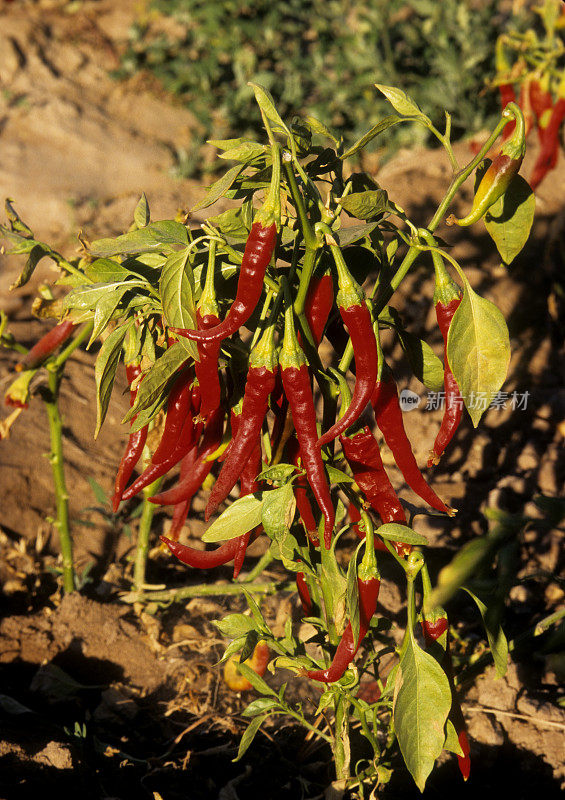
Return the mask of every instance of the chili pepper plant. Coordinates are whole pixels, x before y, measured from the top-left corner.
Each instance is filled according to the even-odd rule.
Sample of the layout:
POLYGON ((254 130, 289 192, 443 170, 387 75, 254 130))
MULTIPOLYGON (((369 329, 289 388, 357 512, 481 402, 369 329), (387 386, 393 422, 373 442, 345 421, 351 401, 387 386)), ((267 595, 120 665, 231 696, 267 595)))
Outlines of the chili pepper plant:
MULTIPOLYGON (((463 717, 457 699, 445 603, 508 538, 508 528, 500 525, 461 550, 432 586, 427 564, 427 538, 418 532, 417 515, 434 513, 449 528, 456 511, 433 488, 433 467, 450 447, 466 407, 474 426, 505 380, 510 354, 508 330, 500 310, 473 290, 465 274, 437 233, 465 179, 479 172, 477 198, 469 214, 450 221, 469 226, 491 212, 487 228, 505 261, 511 260, 526 240, 533 216, 532 192, 518 173, 524 150, 524 118, 518 105, 510 101, 481 151, 462 167, 450 143, 451 117, 441 133, 413 100, 394 87, 377 85, 394 110, 349 148, 314 116, 286 124, 263 86, 252 84, 266 130, 262 142, 241 138, 216 142, 220 158, 233 164, 189 212, 174 220, 151 221, 147 198, 141 197, 128 233, 83 244, 83 253, 71 263, 37 240, 8 202, 8 225, 1 228, 13 251, 29 255, 18 286, 28 281, 40 257, 52 257, 60 268, 57 300, 39 301, 40 313, 57 317, 57 325, 21 360, 22 372, 7 393, 10 402, 27 403, 32 372, 45 367, 54 382, 71 349, 87 339, 96 348, 97 434, 106 416, 119 364, 125 363, 131 406, 124 420, 130 432, 115 478, 113 508, 116 514, 141 492, 145 492, 144 528, 139 540, 133 598, 139 602, 181 602, 195 587, 153 592, 143 587, 149 540, 161 541, 190 570, 234 563, 234 579, 243 568, 248 544, 261 536, 267 543, 264 557, 232 590, 245 593, 250 612, 231 614, 216 624, 229 641, 222 662, 238 657, 242 684, 259 693, 243 713, 250 720, 237 756, 242 757, 263 723, 271 716, 291 716, 332 749, 338 786, 363 795, 388 779, 395 743, 420 790, 444 748, 455 754, 464 780, 473 771, 463 717), (348 159, 389 128, 403 123, 423 125, 443 146, 454 173, 444 197, 425 227, 418 227, 370 176, 348 169, 348 159), (417 379, 430 390, 445 390, 446 408, 423 475, 406 432, 394 374, 380 344, 383 330, 392 330, 401 342, 417 379), (442 361, 429 345, 407 329, 393 304, 395 292, 416 262, 435 276, 434 304, 444 344, 442 361), (295 592, 310 638, 300 638, 289 616, 283 637, 273 634, 255 597, 276 590, 295 592), (395 626, 378 602, 383 562, 395 569, 406 590, 406 628, 395 626), (190 548, 179 539, 196 493, 207 492, 205 550, 190 548), (275 691, 263 676, 268 663, 271 674, 284 669, 311 682, 311 712, 288 700, 288 681, 275 691), (407 483, 422 501, 417 508, 406 503, 391 482, 381 456, 381 433, 407 483), (293 580, 260 584, 253 580, 272 560, 279 561, 293 580), (169 507, 173 519, 166 535, 150 522, 153 508, 169 507), (230 208, 199 222, 195 217, 223 198, 230 208), (484 158, 502 134, 503 150, 484 173, 484 158), (483 409, 468 399, 483 396, 483 409)), ((498 624, 488 632, 498 670, 505 671, 505 638, 498 624)))

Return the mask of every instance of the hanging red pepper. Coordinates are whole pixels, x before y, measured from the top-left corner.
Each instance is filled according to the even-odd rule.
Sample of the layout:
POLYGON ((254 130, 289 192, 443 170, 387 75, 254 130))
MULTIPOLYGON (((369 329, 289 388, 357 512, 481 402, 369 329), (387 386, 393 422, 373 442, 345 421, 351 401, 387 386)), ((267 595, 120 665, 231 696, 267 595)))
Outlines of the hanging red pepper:
POLYGON ((207 520, 216 509, 226 498, 240 476, 241 472, 259 441, 263 422, 267 414, 269 396, 275 388, 278 363, 274 338, 275 325, 273 318, 265 330, 251 353, 241 413, 237 418, 237 429, 234 434, 230 448, 209 498, 206 508, 205 519, 207 520))
POLYGON ((380 516, 383 523, 396 522, 406 524, 407 520, 402 506, 384 468, 378 443, 369 427, 365 426, 351 437, 341 436, 340 440, 344 455, 353 472, 355 480, 367 500, 373 508, 380 516))
MULTIPOLYGON (((262 454, 260 437, 258 438, 252 451, 244 466, 239 479, 240 489, 240 498, 258 491, 259 485, 255 478, 261 473, 262 463, 262 454)), ((242 568, 247 548, 252 532, 250 531, 238 537, 239 545, 234 560, 234 578, 237 578, 242 568)), ((258 526, 255 530, 256 536, 262 532, 262 526, 258 526)), ((234 436, 238 433, 236 427, 234 436)), ((232 421, 232 430, 233 428, 233 419, 232 421)))
MULTIPOLYGON (((330 273, 326 272, 320 276, 314 276, 309 285, 305 300, 304 313, 314 341, 317 347, 319 345, 324 334, 325 327, 332 309, 334 300, 333 280, 330 273)), ((298 339, 302 347, 301 334, 298 330, 298 339)))
POLYGON ((181 461, 192 449, 199 438, 203 423, 194 424, 193 416, 198 406, 199 400, 199 386, 193 386, 191 397, 191 405, 185 418, 176 446, 165 460, 157 464, 150 464, 145 470, 123 493, 122 500, 129 500, 160 477, 164 475, 181 461))
POLYGON ((62 345, 70 338, 76 326, 70 319, 66 319, 57 324, 37 341, 16 366, 15 370, 19 372, 24 370, 37 368, 62 345))
POLYGON ((372 530, 372 526, 367 532, 367 541, 363 558, 358 570, 357 582, 359 602, 359 636, 354 640, 351 622, 348 623, 340 639, 330 667, 324 670, 309 670, 306 674, 310 679, 326 683, 330 683, 340 680, 355 656, 369 628, 371 620, 376 610, 380 586, 380 577, 375 558, 372 530))
MULTIPOLYGON (((168 532, 168 538, 173 541, 177 541, 188 516, 192 501, 192 496, 184 501, 174 506, 171 522, 168 532)), ((181 462, 179 478, 182 481, 191 470, 193 469, 197 453, 197 448, 193 448, 183 459, 181 462)))
POLYGON ((559 97, 550 111, 546 111, 539 121, 538 130, 540 141, 540 150, 528 181, 532 189, 536 189, 548 173, 556 167, 560 146, 559 130, 565 117, 565 97, 559 97))
POLYGON ((224 410, 220 407, 210 417, 205 427, 201 443, 198 449, 197 459, 194 468, 183 481, 180 481, 171 489, 149 498, 150 502, 160 505, 174 505, 187 499, 196 493, 211 470, 214 463, 212 460, 208 461, 207 456, 213 453, 218 447, 222 438, 224 418, 224 410))
POLYGON ((312 603, 308 586, 303 572, 296 572, 296 579, 297 589, 301 603, 303 616, 310 616, 312 609, 312 603))
POLYGON ((442 422, 434 443, 434 447, 428 459, 427 466, 431 467, 439 462, 441 456, 453 437, 460 423, 463 412, 463 401, 459 388, 449 365, 447 355, 447 344, 449 329, 454 315, 461 302, 462 297, 460 289, 450 278, 439 254, 432 252, 436 278, 434 297, 437 321, 444 341, 444 397, 445 407, 442 422))
MULTIPOLYGON (((201 407, 199 413, 203 420, 207 419, 221 404, 221 389, 218 365, 218 359, 222 343, 220 339, 197 343, 199 361, 195 361, 195 373, 200 386, 204 388, 201 407)), ((215 240, 210 240, 209 253, 205 285, 197 306, 196 315, 198 330, 208 330, 220 325, 219 309, 215 295, 214 279, 216 244, 215 240)))
MULTIPOLYGON (((129 435, 128 441, 118 469, 115 481, 114 492, 112 503, 113 512, 116 513, 119 507, 126 486, 142 454, 146 441, 148 429, 147 424, 137 431, 129 435)), ((130 389, 130 409, 133 405, 137 394, 137 388, 131 388, 133 383, 139 376, 141 372, 141 366, 136 363, 126 364, 126 376, 130 389)))
POLYGON ((338 420, 317 442, 320 448, 345 431, 359 418, 369 401, 376 381, 378 369, 378 351, 370 312, 365 302, 363 291, 351 275, 346 265, 340 249, 330 237, 330 245, 337 269, 339 287, 337 302, 342 319, 348 330, 351 340, 355 357, 356 381, 351 401, 346 411, 338 420))
POLYGON ((289 404, 300 447, 302 461, 307 474, 308 481, 325 520, 324 527, 324 544, 329 549, 335 521, 335 513, 320 451, 317 445, 317 437, 316 416, 308 366, 303 352, 298 343, 294 324, 292 304, 287 296, 286 301, 284 338, 279 360, 284 388, 289 404))
MULTIPOLYGON (((306 475, 302 474, 295 478, 292 484, 298 512, 307 535, 314 546, 319 546, 318 529, 317 524, 308 495, 308 481, 306 475)), ((294 433, 289 439, 287 443, 287 459, 297 467, 301 458, 300 446, 294 433)))
POLYGON ((516 126, 512 135, 502 147, 482 177, 473 199, 472 208, 468 215, 460 219, 451 214, 446 221, 448 225, 469 226, 481 219, 491 206, 505 193, 513 178, 519 171, 525 152, 525 137, 526 133, 524 117, 519 107, 512 103, 510 107, 513 113, 516 126))
POLYGON ((450 515, 454 513, 437 495, 428 484, 419 469, 409 440, 404 427, 403 417, 399 402, 396 383, 390 370, 383 364, 382 377, 375 385, 371 400, 377 424, 383 435, 387 444, 393 455, 396 463, 408 485, 426 502, 433 508, 450 515))
POLYGON ((255 309, 261 296, 266 269, 272 257, 276 243, 278 226, 280 222, 280 159, 278 147, 273 146, 273 169, 270 189, 263 207, 255 216, 246 245, 240 270, 235 300, 223 322, 213 328, 201 332, 188 329, 171 329, 175 332, 197 342, 222 340, 234 334, 241 326, 245 324, 255 309))
POLYGON ((543 118, 547 111, 551 109, 553 105, 553 96, 549 88, 549 73, 545 73, 538 78, 534 77, 529 83, 530 101, 532 110, 538 122, 543 118))
MULTIPOLYGON (((171 540, 165 536, 160 536, 161 541, 166 544, 170 551, 174 555, 183 563, 194 568, 203 569, 210 569, 215 567, 224 565, 234 559, 239 546, 238 538, 232 539, 223 543, 219 547, 212 551, 202 551, 179 543, 171 540)), ((254 533, 250 536, 253 540, 258 534, 254 533)))
POLYGON ((152 457, 151 463, 156 465, 161 464, 169 459, 176 447, 188 414, 191 412, 192 384, 192 377, 188 371, 182 368, 171 388, 167 403, 167 410, 165 424, 159 444, 152 457))

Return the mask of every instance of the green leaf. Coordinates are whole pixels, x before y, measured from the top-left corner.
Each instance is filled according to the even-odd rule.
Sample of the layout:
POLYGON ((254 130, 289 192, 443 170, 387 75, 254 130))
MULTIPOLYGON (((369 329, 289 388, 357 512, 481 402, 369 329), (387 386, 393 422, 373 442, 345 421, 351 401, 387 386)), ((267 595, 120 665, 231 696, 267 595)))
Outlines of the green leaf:
POLYGON ((216 216, 209 217, 206 221, 219 230, 222 235, 241 241, 245 241, 249 235, 248 216, 244 207, 229 209, 221 214, 216 216))
POLYGON ((407 526, 397 523, 386 523, 375 530, 375 534, 386 540, 420 546, 428 545, 428 540, 421 534, 419 534, 407 526))
POLYGON ((386 211, 388 204, 388 195, 386 191, 381 189, 369 190, 354 193, 345 197, 341 204, 345 211, 357 218, 367 220, 381 214, 386 211))
POLYGON ((87 285, 73 290, 64 298, 63 304, 65 308, 79 310, 90 310, 94 311, 98 303, 105 300, 105 298, 114 293, 121 291, 124 286, 126 290, 141 289, 145 289, 147 285, 143 282, 138 280, 134 280, 120 281, 122 280, 109 283, 87 285))
POLYGON ((250 494, 239 498, 226 509, 209 527, 202 536, 203 542, 214 542, 231 540, 248 532, 261 523, 263 503, 263 498, 250 494))
POLYGON ((240 144, 219 154, 219 157, 226 160, 232 160, 241 162, 246 165, 258 158, 265 157, 267 150, 264 145, 249 141, 240 143, 240 144))
MULTIPOLYGON (((194 288, 194 283, 191 266, 189 262, 190 252, 187 248, 179 252, 172 253, 167 259, 162 269, 159 285, 159 289, 165 322, 171 327, 195 329, 196 325, 196 315, 193 296, 194 288)), ((185 350, 187 354, 198 360, 197 344, 182 336, 179 341, 185 350)))
MULTIPOLYGON (((165 396, 165 390, 178 369, 185 363, 187 355, 186 351, 180 343, 175 343, 166 350, 153 365, 139 384, 135 402, 122 421, 127 422, 140 412, 153 406, 161 397, 165 396)), ((132 426, 132 430, 135 430, 139 419, 132 426)))
POLYGON ((244 647, 248 637, 255 632, 251 631, 245 636, 239 637, 231 642, 227 647, 218 664, 219 665, 226 662, 231 656, 236 654, 241 651, 243 647, 244 647))
POLYGON ((427 778, 442 750, 445 741, 444 728, 450 710, 452 699, 448 678, 434 658, 417 645, 412 632, 407 632, 407 643, 400 660, 393 709, 394 724, 399 746, 405 762, 419 789, 423 792, 427 778))
POLYGON ((446 723, 445 734, 445 739, 443 747, 446 751, 451 752, 462 757, 464 755, 459 740, 457 732, 453 723, 448 719, 446 723))
POLYGON ((260 694, 277 697, 276 692, 250 667, 247 664, 240 662, 237 667, 239 671, 260 694))
POLYGON ((129 322, 116 328, 105 340, 100 349, 95 366, 95 376, 97 395, 97 417, 94 438, 97 437, 106 416, 115 378, 117 368, 120 358, 124 339, 130 327, 129 322))
POLYGON ((535 213, 536 198, 529 184, 519 175, 515 175, 504 195, 490 208, 484 218, 486 229, 493 240, 502 259, 506 264, 510 264, 521 251, 528 240, 535 213))
POLYGON ((108 238, 97 240, 90 245, 90 253, 95 256, 108 257, 120 254, 136 254, 150 250, 171 249, 173 245, 185 247, 188 243, 188 233, 186 227, 181 223, 171 220, 161 220, 147 225, 146 227, 123 234, 115 238, 108 238))
POLYGON ((6 198, 5 203, 5 208, 6 214, 11 226, 12 231, 22 234, 25 238, 29 238, 33 239, 33 232, 20 217, 13 206, 13 200, 6 198))
POLYGON ((250 723, 243 735, 240 744, 237 757, 232 762, 236 762, 241 759, 251 744, 261 725, 267 717, 267 715, 262 715, 254 718, 250 723))
POLYGON ((35 243, 30 251, 23 269, 17 279, 10 285, 10 290, 14 290, 28 283, 36 268, 39 263, 44 257, 49 256, 52 252, 50 248, 40 243, 35 243))
POLYGON ((320 135, 330 139, 336 146, 340 143, 336 138, 331 132, 322 122, 312 115, 307 115, 305 119, 314 134, 320 135))
POLYGON ((95 284, 104 284, 125 282, 132 273, 122 265, 112 259, 102 258, 97 258, 85 267, 85 275, 95 284))
POLYGON ((100 484, 92 477, 88 476, 87 479, 95 498, 100 505, 105 506, 109 503, 109 499, 106 493, 100 484))
POLYGON ((349 563, 347 572, 346 583, 346 606, 352 629, 353 641, 357 642, 359 637, 360 625, 359 598, 357 574, 357 551, 355 551, 349 563))
POLYGON ((257 83, 250 82, 248 83, 253 89, 256 100, 261 110, 267 118, 289 136, 291 135, 289 130, 283 121, 276 109, 273 98, 265 88, 257 83))
POLYGON ((206 196, 193 207, 189 212, 192 213, 206 208, 212 205, 227 193, 236 179, 243 170, 245 165, 239 164, 230 169, 219 179, 208 188, 206 196))
POLYGON ((250 631, 255 629, 255 622, 251 617, 240 613, 235 613, 227 616, 220 620, 214 621, 214 623, 221 633, 228 638, 232 639, 246 636, 250 631))
POLYGON ((95 342, 108 325, 118 306, 121 302, 125 293, 129 290, 128 286, 122 284, 120 288, 103 296, 96 305, 94 313, 93 328, 89 341, 87 345, 87 349, 95 342))
POLYGON ((375 84, 376 88, 380 90, 391 104, 397 113, 405 117, 415 117, 427 124, 431 124, 431 120, 424 114, 416 103, 403 91, 395 87, 379 84, 375 84))
POLYGON ((300 568, 296 563, 299 550, 297 541, 290 531, 296 505, 292 485, 289 483, 277 489, 264 492, 263 497, 264 501, 261 520, 266 534, 273 540, 273 554, 281 560, 287 569, 294 571, 300 568))
POLYGON ((437 586, 433 590, 424 609, 424 614, 439 606, 443 606, 463 585, 474 574, 496 545, 495 540, 488 536, 484 536, 468 542, 459 550, 450 563, 441 570, 438 576, 437 586))
POLYGON ((138 202, 134 211, 134 224, 139 229, 144 228, 150 223, 150 211, 148 202, 145 193, 143 192, 138 202))
POLYGON ((296 471, 296 467, 290 464, 278 463, 278 464, 268 467, 259 474, 257 480, 261 481, 280 482, 291 476, 296 471))
POLYGON ((489 613, 489 609, 481 599, 466 587, 461 587, 472 597, 479 609, 484 624, 487 637, 497 673, 500 678, 506 674, 508 662, 508 642, 498 619, 493 619, 493 615, 489 613))
POLYGON ((245 641, 243 646, 241 649, 240 661, 245 661, 252 656, 254 650, 260 638, 259 634, 257 630, 253 629, 248 632, 245 637, 245 641))
POLYGON ((350 483, 354 482, 354 478, 353 478, 346 473, 328 464, 326 466, 329 479, 331 484, 350 483))
POLYGON ((255 621, 256 625, 263 629, 267 628, 265 621, 262 614, 259 606, 251 593, 242 586, 242 590, 252 616, 255 621))
POLYGON ((342 228, 339 232, 339 243, 341 248, 344 248, 367 236, 378 226, 378 222, 374 222, 356 226, 350 226, 342 228))
POLYGON ((476 428, 481 417, 502 385, 506 377, 511 354, 508 329, 503 315, 494 304, 476 294, 465 279, 462 300, 454 315, 449 328, 447 347, 447 359, 473 423, 476 428))
POLYGON ((381 133, 393 126, 403 121, 403 118, 393 115, 391 115, 386 117, 379 123, 372 128, 351 147, 339 157, 343 160, 353 155, 360 150, 373 139, 381 133))
POLYGON ((400 343, 407 356, 414 374, 428 390, 436 392, 442 391, 444 387, 444 371, 442 362, 429 345, 412 332, 396 329, 400 343))
POLYGON ((242 713, 242 717, 251 717, 268 712, 272 711, 276 708, 281 708, 278 699, 264 697, 260 697, 252 701, 242 713))

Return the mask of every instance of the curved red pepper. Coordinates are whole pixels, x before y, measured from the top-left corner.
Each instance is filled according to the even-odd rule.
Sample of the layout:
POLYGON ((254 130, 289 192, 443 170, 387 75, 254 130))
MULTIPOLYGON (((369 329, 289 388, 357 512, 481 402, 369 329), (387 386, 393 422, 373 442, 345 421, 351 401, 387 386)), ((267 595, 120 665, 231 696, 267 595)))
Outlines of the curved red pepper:
MULTIPOLYGON (((334 298, 333 279, 328 272, 319 277, 314 277, 311 281, 309 285, 305 300, 304 313, 314 341, 317 347, 319 345, 323 336, 326 324, 333 306, 334 298)), ((300 343, 300 332, 298 332, 298 338, 300 343)))
POLYGON ((290 366, 284 367, 281 359, 283 384, 290 408, 300 447, 302 462, 306 471, 308 481, 318 504, 324 516, 324 544, 329 549, 335 521, 335 512, 321 454, 317 444, 317 437, 316 416, 308 366, 304 363, 300 367, 290 366))
POLYGON ((152 457, 151 463, 157 465, 168 460, 176 448, 188 414, 191 412, 192 376, 182 368, 171 388, 167 404, 167 410, 165 424, 159 444, 152 457))
POLYGON ((297 589, 301 603, 303 614, 305 616, 310 616, 312 609, 312 603, 307 583, 303 572, 296 572, 296 579, 297 589))
POLYGON ((15 367, 16 371, 20 371, 38 367, 63 344, 69 339, 72 334, 76 324, 69 319, 66 319, 56 325, 39 339, 15 367))
POLYGON ((200 487, 212 468, 214 462, 206 460, 207 456, 212 454, 218 447, 222 437, 224 417, 224 410, 220 407, 210 417, 204 431, 201 444, 198 449, 197 460, 193 469, 186 477, 169 490, 149 498, 150 502, 160 505, 175 505, 193 496, 200 487))
POLYGON ((206 507, 205 516, 206 521, 216 509, 226 498, 240 476, 242 470, 251 455, 259 440, 262 425, 268 410, 268 397, 275 387, 275 372, 272 368, 265 366, 249 366, 242 409, 237 428, 228 453, 223 463, 222 468, 212 490, 206 507))
MULTIPOLYGON (((225 542, 216 549, 212 551, 202 551, 173 541, 164 536, 160 536, 161 541, 165 543, 173 555, 174 555, 183 563, 189 566, 200 569, 208 569, 224 565, 234 559, 239 545, 238 538, 232 539, 225 542)), ((255 538, 259 534, 254 533, 251 537, 255 538)))
POLYGON ((358 579, 359 607, 359 636, 356 642, 354 641, 351 623, 347 625, 340 640, 330 667, 324 670, 307 670, 307 676, 313 680, 328 683, 339 681, 356 654, 369 628, 371 619, 376 610, 380 585, 380 580, 376 577, 370 577, 366 580, 358 579))
MULTIPOLYGON (((177 541, 188 516, 193 498, 191 497, 175 506, 173 512, 171 520, 171 524, 168 531, 168 538, 174 541, 177 541)), ((197 448, 193 448, 181 461, 180 476, 180 481, 192 470, 196 459, 197 452, 197 448)))
MULTIPOLYGON (((199 413, 202 418, 206 419, 220 406, 221 398, 221 389, 218 366, 218 358, 221 347, 221 339, 197 343, 197 347, 200 360, 195 362, 194 367, 199 384, 204 390, 201 406, 199 413)), ((215 314, 207 313, 203 315, 201 309, 197 309, 196 316, 199 330, 208 330, 220 324, 220 318, 215 314)))
POLYGON ((370 313, 365 303, 360 305, 340 306, 339 310, 344 323, 349 331, 355 357, 356 381, 351 401, 345 413, 318 441, 318 446, 321 447, 328 443, 345 431, 358 419, 370 400, 376 382, 378 370, 378 351, 370 313))
POLYGON ((532 189, 536 189, 544 178, 556 165, 560 147, 559 130, 562 122, 565 117, 565 98, 559 98, 554 105, 550 115, 545 126, 540 123, 538 129, 541 148, 528 181, 532 189))
POLYGON ((247 321, 255 309, 262 293, 266 269, 271 259, 275 247, 277 235, 277 226, 275 222, 265 226, 258 221, 253 223, 246 245, 240 270, 235 300, 223 322, 212 328, 200 331, 196 330, 171 328, 173 332, 197 342, 203 342, 215 340, 222 340, 232 335, 247 321))
MULTIPOLYGON (((116 513, 122 500, 125 488, 142 454, 147 439, 148 425, 129 435, 128 441, 118 469, 115 481, 112 503, 113 512, 116 513)), ((130 387, 134 381, 141 373, 141 367, 137 364, 128 364, 126 367, 126 377, 130 387)), ((137 392, 137 388, 130 389, 130 407, 133 407, 137 392)))
POLYGON ((447 341, 450 324, 455 313, 461 302, 461 297, 455 297, 447 303, 439 302, 435 306, 437 319, 444 341, 444 383, 445 405, 444 414, 440 428, 435 440, 433 449, 426 465, 430 467, 438 463, 445 449, 453 437, 460 423, 463 412, 463 402, 458 385, 449 366, 447 355, 447 341))
POLYGON ((404 427, 403 417, 399 402, 396 384, 391 373, 387 372, 381 381, 376 383, 374 389, 371 400, 377 424, 383 435, 388 446, 393 454, 396 463, 408 485, 426 502, 434 509, 449 514, 453 513, 429 486, 419 469, 409 440, 404 427))
POLYGON ((381 517, 383 523, 396 522, 406 524, 407 520, 402 506, 384 468, 378 443, 370 429, 366 426, 351 437, 341 436, 340 440, 344 455, 353 472, 355 480, 368 501, 381 517))
MULTIPOLYGON (((314 546, 319 546, 319 541, 317 529, 317 524, 307 492, 308 482, 306 476, 302 474, 297 477, 293 482, 293 489, 298 511, 302 522, 308 537, 314 546)), ((287 441, 287 456, 292 464, 296 466, 301 458, 300 446, 295 434, 287 441)))

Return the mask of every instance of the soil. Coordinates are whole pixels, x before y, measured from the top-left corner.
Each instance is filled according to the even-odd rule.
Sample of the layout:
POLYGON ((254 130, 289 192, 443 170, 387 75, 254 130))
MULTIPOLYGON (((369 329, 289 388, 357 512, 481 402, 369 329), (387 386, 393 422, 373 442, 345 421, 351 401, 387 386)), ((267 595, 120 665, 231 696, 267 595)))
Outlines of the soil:
MULTIPOLYGON (((233 763, 245 721, 240 714, 253 695, 230 692, 217 665, 226 643, 213 623, 230 609, 245 609, 240 597, 197 597, 161 610, 126 603, 136 522, 110 516, 99 494, 108 493, 127 433, 120 423, 127 406, 121 374, 106 423, 95 442, 94 353, 81 351, 72 358, 62 388, 66 463, 77 569, 84 585, 81 593, 62 596, 57 580, 58 548, 50 468, 48 430, 41 402, 33 402, 0 446, 0 571, 3 615, 0 624, 1 719, 0 796, 4 800, 30 797, 49 789, 89 798, 321 798, 332 780, 330 753, 288 719, 266 724, 241 762, 233 763)), ((174 179, 175 155, 189 144, 193 117, 143 76, 122 85, 110 78, 137 10, 137 2, 30 2, 3 3, 0 15, 0 194, 10 197, 35 234, 69 257, 77 251, 79 230, 90 240, 126 230, 141 192, 146 191, 154 219, 173 217, 178 209, 193 205, 203 192, 195 182, 174 179)), ((500 307, 510 328, 513 355, 505 392, 529 393, 526 408, 488 411, 476 432, 467 419, 434 475, 434 489, 459 512, 453 521, 418 515, 416 528, 430 539, 433 567, 444 565, 462 543, 485 531, 485 508, 521 513, 537 519, 519 537, 514 571, 517 579, 506 606, 505 630, 511 641, 563 605, 561 532, 546 521, 532 499, 537 496, 558 497, 564 484, 565 399, 562 361, 565 169, 561 155, 557 170, 540 186, 535 224, 528 243, 510 269, 502 265, 482 225, 466 231, 440 230, 474 287, 500 307)), ((553 630, 514 649, 506 677, 497 679, 492 665, 482 669, 475 682, 462 687, 461 700, 470 735, 473 766, 470 781, 461 784, 454 758, 443 758, 428 782, 424 797, 505 793, 515 798, 560 797, 565 780, 564 747, 565 714, 560 686, 565 672, 563 641, 553 630)), ((425 223, 449 183, 448 167, 442 152, 403 152, 386 164, 368 162, 379 182, 417 223, 425 223)), ((17 339, 28 346, 45 327, 29 314, 39 285, 54 278, 46 259, 27 286, 10 294, 9 287, 22 267, 18 257, 0 255, 0 304, 17 339)), ((395 303, 408 325, 440 350, 431 301, 433 285, 422 267, 404 283, 395 303)), ((230 569, 190 574, 156 548, 151 552, 149 583, 170 586, 228 583, 230 569)), ((422 410, 417 412, 404 415, 417 459, 424 463, 442 412, 422 410)), ((461 648, 477 648, 482 636, 479 617, 467 598, 457 596, 451 610, 461 648)), ((290 612, 298 622, 296 595, 264 597, 265 616, 278 627, 290 612)), ((426 396, 392 339, 385 342, 400 386, 426 396)), ((401 616, 402 594, 393 574, 385 576, 381 605, 396 618, 401 616)), ((416 797, 419 793, 399 769, 378 797, 416 797)), ((12 381, 16 354, 0 350, 0 388, 12 381)), ((318 698, 311 686, 297 679, 293 691, 313 712, 318 698)), ((417 505, 384 449, 383 459, 403 497, 417 505)), ((199 500, 185 536, 199 542, 203 505, 199 500)), ((167 529, 167 517, 160 513, 155 516, 155 537, 167 529)), ((258 541, 245 568, 250 570, 263 550, 258 541)), ((522 169, 526 177, 535 154, 535 141, 522 169)), ((325 797, 339 797, 337 787, 325 797)))

